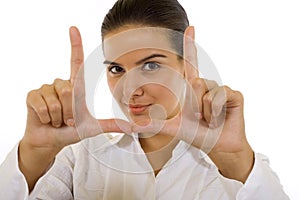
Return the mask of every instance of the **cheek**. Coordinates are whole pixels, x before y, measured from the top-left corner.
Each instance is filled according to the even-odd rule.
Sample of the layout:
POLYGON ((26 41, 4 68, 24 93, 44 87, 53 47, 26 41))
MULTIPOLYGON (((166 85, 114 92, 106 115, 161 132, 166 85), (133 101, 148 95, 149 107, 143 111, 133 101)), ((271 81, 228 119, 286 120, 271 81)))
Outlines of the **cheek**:
POLYGON ((163 106, 167 109, 167 112, 169 112, 178 104, 179 100, 175 94, 169 89, 163 86, 157 86, 154 88, 152 88, 152 94, 154 94, 157 101, 157 103, 161 104, 163 106))
POLYGON ((115 87, 115 83, 114 83, 109 80, 107 80, 107 83, 111 93, 113 93, 115 87))
POLYGON ((108 75, 107 79, 107 83, 111 93, 115 99, 118 99, 117 94, 119 93, 115 90, 118 88, 116 88, 118 81, 116 79, 110 78, 108 75))

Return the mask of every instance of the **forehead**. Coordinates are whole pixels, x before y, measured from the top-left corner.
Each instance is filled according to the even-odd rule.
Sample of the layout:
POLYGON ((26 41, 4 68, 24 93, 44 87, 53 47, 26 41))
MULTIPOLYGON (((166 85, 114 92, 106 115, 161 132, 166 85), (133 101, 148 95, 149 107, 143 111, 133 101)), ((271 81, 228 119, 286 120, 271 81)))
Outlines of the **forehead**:
POLYGON ((168 36, 170 30, 164 28, 154 27, 143 27, 141 28, 123 28, 108 34, 104 39, 103 43, 103 47, 104 55, 106 59, 111 61, 115 60, 123 55, 127 54, 131 52, 139 52, 136 50, 144 50, 149 49, 163 51, 172 53, 176 54, 175 50, 171 47, 170 40, 168 36))

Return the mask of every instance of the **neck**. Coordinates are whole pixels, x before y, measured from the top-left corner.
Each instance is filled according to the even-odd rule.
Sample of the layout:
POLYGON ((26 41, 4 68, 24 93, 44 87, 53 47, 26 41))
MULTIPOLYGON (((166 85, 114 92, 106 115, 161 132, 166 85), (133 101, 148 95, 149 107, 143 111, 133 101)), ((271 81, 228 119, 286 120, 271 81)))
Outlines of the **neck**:
POLYGON ((139 138, 140 143, 142 148, 146 154, 147 157, 156 175, 160 170, 172 156, 172 152, 175 147, 179 141, 168 135, 157 134, 153 136, 148 138, 139 138))
POLYGON ((154 152, 161 150, 167 149, 171 150, 175 147, 178 142, 178 140, 176 140, 171 136, 159 134, 156 134, 156 135, 146 138, 139 138, 140 143, 145 153, 149 153, 154 152))

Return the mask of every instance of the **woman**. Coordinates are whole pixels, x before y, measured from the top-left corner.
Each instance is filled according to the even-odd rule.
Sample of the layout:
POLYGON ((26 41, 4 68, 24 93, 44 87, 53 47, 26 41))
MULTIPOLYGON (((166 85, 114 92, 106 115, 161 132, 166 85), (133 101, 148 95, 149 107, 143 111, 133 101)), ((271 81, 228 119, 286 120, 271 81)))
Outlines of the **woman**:
POLYGON ((240 92, 234 91, 225 86, 218 86, 215 82, 198 78, 196 49, 193 41, 194 29, 190 26, 185 11, 176 0, 119 0, 105 17, 102 28, 103 51, 107 68, 107 76, 109 88, 129 122, 118 119, 96 120, 89 113, 86 105, 83 69, 83 52, 80 34, 77 28, 70 27, 70 37, 72 50, 70 80, 56 79, 51 85, 44 85, 39 89, 30 92, 27 99, 28 113, 26 132, 19 145, 2 165, 0 172, 5 177, 1 182, 1 190, 6 192, 5 199, 27 199, 29 192, 32 199, 247 199, 289 199, 283 191, 277 178, 269 168, 265 158, 259 154, 255 154, 248 143, 245 134, 243 114, 243 98, 240 92), (108 132, 117 132, 125 134, 111 138, 108 132), (3 171, 9 166, 15 166, 11 171, 3 171))

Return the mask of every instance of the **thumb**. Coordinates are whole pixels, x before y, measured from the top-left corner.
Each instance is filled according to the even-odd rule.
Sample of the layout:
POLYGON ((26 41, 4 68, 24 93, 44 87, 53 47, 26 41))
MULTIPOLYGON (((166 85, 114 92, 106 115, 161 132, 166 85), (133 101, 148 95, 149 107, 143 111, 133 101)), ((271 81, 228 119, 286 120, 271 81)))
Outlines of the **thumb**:
POLYGON ((140 133, 144 137, 150 137, 156 134, 163 134, 171 136, 177 139, 182 140, 189 144, 192 144, 197 137, 199 137, 197 134, 199 130, 199 125, 198 120, 192 120, 186 117, 183 117, 182 113, 180 113, 173 118, 166 120, 158 120, 154 119, 150 120, 140 121, 136 124, 132 125, 132 131, 136 133, 140 133))
POLYGON ((90 118, 89 120, 85 122, 80 124, 76 124, 76 129, 79 136, 81 140, 92 137, 96 136, 103 133, 123 133, 128 134, 132 133, 131 127, 130 123, 124 120, 118 119, 104 119, 98 120, 94 118, 90 118))
POLYGON ((115 132, 118 133, 124 133, 128 134, 132 133, 132 125, 128 122, 124 120, 120 119, 102 119, 97 121, 103 133, 115 132))
POLYGON ((179 123, 180 125, 180 120, 179 116, 177 116, 173 118, 168 120, 163 120, 155 119, 143 120, 136 123, 132 125, 132 131, 135 133, 142 133, 146 136, 145 137, 157 134, 157 133, 169 135, 174 137, 176 136, 179 129, 178 126, 179 123))

